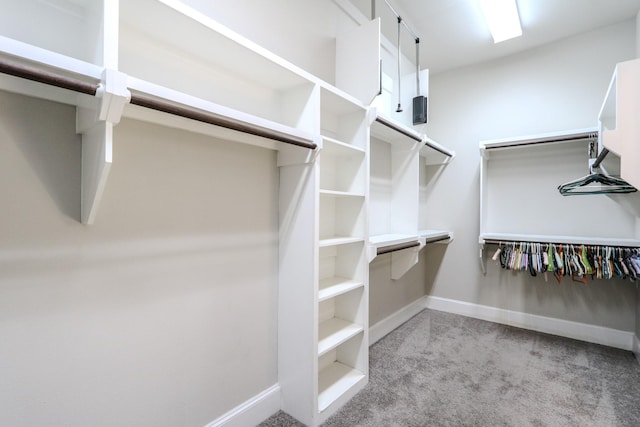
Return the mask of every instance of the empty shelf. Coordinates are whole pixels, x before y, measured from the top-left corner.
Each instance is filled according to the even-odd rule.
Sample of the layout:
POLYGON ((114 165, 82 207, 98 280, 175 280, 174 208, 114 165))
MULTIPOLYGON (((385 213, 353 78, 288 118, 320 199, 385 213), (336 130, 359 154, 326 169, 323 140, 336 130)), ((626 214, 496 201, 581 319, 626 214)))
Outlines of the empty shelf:
POLYGON ((361 242, 365 239, 358 237, 332 237, 328 238, 324 238, 320 239, 319 243, 319 247, 335 246, 339 245, 343 245, 353 243, 361 242))
POLYGON ((321 413, 324 410, 332 403, 359 382, 365 379, 365 375, 361 372, 338 362, 335 362, 321 371, 319 375, 318 388, 319 386, 318 403, 318 408, 321 413))
POLYGON ((336 347, 363 331, 363 326, 337 318, 332 318, 319 324, 319 331, 318 354, 319 356, 336 347))
POLYGON ((341 277, 329 277, 331 278, 321 279, 319 285, 318 300, 323 301, 337 296, 358 288, 364 286, 363 281, 354 280, 341 277))

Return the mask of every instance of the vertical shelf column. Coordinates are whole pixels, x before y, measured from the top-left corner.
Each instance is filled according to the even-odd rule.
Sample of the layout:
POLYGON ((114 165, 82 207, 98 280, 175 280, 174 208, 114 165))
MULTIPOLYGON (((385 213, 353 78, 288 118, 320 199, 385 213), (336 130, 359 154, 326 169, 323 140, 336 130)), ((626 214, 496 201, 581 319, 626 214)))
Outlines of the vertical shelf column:
POLYGON ((323 145, 319 159, 319 237, 318 247, 319 279, 316 297, 318 342, 317 347, 317 409, 315 423, 319 424, 325 420, 365 385, 368 380, 368 275, 366 252, 368 224, 367 212, 368 200, 367 109, 331 88, 323 87, 321 91, 320 131, 323 145))

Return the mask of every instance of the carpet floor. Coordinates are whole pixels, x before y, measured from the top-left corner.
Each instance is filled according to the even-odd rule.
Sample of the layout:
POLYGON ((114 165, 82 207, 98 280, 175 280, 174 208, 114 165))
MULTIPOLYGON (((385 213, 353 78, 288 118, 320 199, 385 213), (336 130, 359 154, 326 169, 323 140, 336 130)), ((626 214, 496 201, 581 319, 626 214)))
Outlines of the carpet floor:
MULTIPOLYGON (((457 426, 604 426, 640 426, 640 366, 631 352, 521 329, 442 312, 424 310, 370 348, 370 380, 367 386, 325 423, 324 427, 457 426)), ((262 423, 260 427, 299 427, 303 425, 284 412, 279 412, 262 423)))

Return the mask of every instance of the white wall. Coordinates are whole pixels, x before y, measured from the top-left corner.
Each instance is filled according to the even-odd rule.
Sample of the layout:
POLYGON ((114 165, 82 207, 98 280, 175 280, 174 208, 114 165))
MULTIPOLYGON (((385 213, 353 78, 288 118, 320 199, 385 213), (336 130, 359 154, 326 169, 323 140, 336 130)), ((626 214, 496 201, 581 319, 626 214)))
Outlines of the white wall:
MULTIPOLYGON (((635 57, 635 20, 607 27, 503 59, 471 67, 433 75, 430 81, 431 115, 428 127, 430 136, 456 151, 456 158, 443 172, 428 199, 429 205, 433 207, 428 222, 431 228, 452 229, 457 237, 444 254, 441 266, 438 259, 430 259, 428 268, 438 271, 429 293, 436 296, 528 313, 592 324, 629 331, 634 329, 635 307, 635 285, 627 282, 592 282, 587 286, 564 280, 562 285, 526 275, 500 271, 495 263, 490 263, 487 276, 480 274, 478 263, 479 207, 479 158, 478 142, 482 140, 596 126, 598 112, 616 63, 635 57)), ((549 206, 550 215, 555 207, 549 206)))
POLYGON ((277 382, 278 175, 274 152, 129 121, 117 125, 112 170, 95 224, 87 227, 79 223, 80 189, 80 140, 75 134, 75 113, 73 108, 0 92, 0 200, 0 342, 0 425, 7 426, 194 426, 206 424, 277 382))
POLYGON ((307 0, 301 1, 279 0, 262 1, 250 0, 234 0, 232 8, 228 0, 183 0, 186 4, 212 17, 219 22, 305 70, 330 83, 335 82, 335 35, 356 24, 343 13, 333 0, 307 0))

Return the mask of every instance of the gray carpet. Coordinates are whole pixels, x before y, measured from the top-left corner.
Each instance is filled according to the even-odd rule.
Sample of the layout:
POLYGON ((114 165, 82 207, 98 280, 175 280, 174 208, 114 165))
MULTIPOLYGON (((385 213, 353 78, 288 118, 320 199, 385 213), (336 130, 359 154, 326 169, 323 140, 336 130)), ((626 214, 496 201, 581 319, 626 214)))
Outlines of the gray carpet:
MULTIPOLYGON (((425 310, 370 348, 370 381, 367 387, 325 423, 325 427, 391 426, 640 426, 640 366, 631 352, 534 332, 436 311, 425 310)), ((259 426, 264 427, 297 427, 303 425, 280 411, 259 426)))

